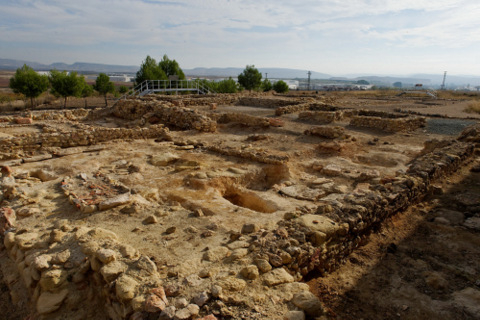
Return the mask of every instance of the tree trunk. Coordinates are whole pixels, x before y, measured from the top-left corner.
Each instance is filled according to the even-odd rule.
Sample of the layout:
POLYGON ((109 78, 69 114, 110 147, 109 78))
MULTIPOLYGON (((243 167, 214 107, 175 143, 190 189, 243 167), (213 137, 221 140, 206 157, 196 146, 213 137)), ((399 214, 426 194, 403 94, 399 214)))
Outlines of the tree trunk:
POLYGON ((33 109, 33 101, 34 101, 32 96, 31 99, 31 109, 33 109))
POLYGON ((107 94, 104 95, 105 101, 105 107, 109 106, 108 105, 107 100, 107 94))
POLYGON ((64 110, 66 107, 67 102, 67 98, 65 95, 64 104, 64 110))
POLYGON ((87 105, 87 98, 84 98, 84 100, 85 108, 89 107, 87 105))

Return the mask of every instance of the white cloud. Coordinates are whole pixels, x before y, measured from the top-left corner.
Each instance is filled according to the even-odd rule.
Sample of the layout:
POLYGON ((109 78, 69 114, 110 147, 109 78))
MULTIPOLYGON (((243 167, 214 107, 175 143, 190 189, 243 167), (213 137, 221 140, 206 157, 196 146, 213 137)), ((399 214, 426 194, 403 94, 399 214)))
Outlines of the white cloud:
POLYGON ((251 63, 285 67, 315 62, 319 69, 323 67, 321 60, 338 61, 338 54, 340 50, 371 55, 387 46, 403 50, 408 47, 414 55, 415 49, 431 49, 433 55, 439 47, 452 48, 478 48, 480 37, 480 4, 472 0, 439 0, 435 1, 415 0, 307 0, 294 2, 283 0, 244 1, 238 0, 207 0, 203 1, 183 0, 176 1, 136 0, 97 1, 91 0, 76 1, 70 0, 21 0, 0 2, 0 41, 7 46, 0 46, 0 56, 10 52, 17 46, 40 47, 47 54, 45 47, 52 46, 51 59, 72 62, 86 56, 97 57, 97 62, 111 62, 127 64, 138 64, 148 54, 161 56, 165 52, 191 66, 235 66, 251 63), (59 48, 63 48, 69 55, 62 58, 59 48), (296 57, 300 62, 289 57, 296 57))

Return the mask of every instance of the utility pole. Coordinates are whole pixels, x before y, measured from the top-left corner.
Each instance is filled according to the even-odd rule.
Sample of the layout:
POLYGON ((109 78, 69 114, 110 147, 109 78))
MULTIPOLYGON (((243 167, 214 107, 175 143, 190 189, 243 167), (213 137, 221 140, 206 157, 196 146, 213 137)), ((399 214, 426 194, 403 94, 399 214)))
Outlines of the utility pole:
POLYGON ((441 86, 441 90, 445 90, 445 83, 447 71, 444 71, 443 81, 441 86))
POLYGON ((308 85, 307 90, 310 91, 310 83, 311 71, 309 71, 307 72, 308 78, 308 85))

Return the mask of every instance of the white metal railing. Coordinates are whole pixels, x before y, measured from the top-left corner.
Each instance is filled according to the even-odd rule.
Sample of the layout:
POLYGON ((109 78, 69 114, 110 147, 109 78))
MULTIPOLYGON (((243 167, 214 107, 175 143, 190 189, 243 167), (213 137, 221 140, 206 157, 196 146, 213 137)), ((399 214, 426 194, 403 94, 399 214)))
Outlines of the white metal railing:
POLYGON ((194 80, 146 80, 136 86, 133 91, 130 95, 137 95, 142 96, 150 93, 159 92, 168 92, 195 91, 199 94, 215 93, 215 92, 198 81, 194 80))

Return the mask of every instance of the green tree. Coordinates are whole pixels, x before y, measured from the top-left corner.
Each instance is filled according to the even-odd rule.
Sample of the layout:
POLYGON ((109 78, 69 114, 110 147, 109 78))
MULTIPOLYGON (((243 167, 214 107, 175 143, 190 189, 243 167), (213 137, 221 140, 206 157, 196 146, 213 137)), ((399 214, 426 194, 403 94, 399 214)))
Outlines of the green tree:
POLYGON ((81 94, 84 99, 85 107, 86 109, 88 106, 87 98, 93 95, 93 92, 94 90, 92 86, 85 83, 81 94))
POLYGON ((262 74, 256 69, 254 65, 247 65, 243 72, 242 73, 238 75, 238 81, 241 86, 248 90, 252 90, 257 89, 259 88, 261 84, 262 74))
POLYGON ((118 91, 120 94, 124 94, 128 92, 128 87, 124 85, 121 85, 118 90, 118 91))
POLYGON ((178 76, 178 80, 183 80, 185 79, 185 75, 183 71, 176 60, 170 60, 166 54, 165 54, 162 59, 159 63, 159 67, 165 74, 168 79, 171 76, 178 76))
POLYGON ((108 106, 107 101, 107 94, 109 93, 113 93, 115 92, 115 88, 114 84, 110 80, 109 76, 104 73, 100 73, 97 78, 95 82, 94 89, 104 96, 105 100, 105 106, 108 106))
POLYGON ((282 80, 280 80, 276 82, 275 83, 273 86, 273 90, 274 90, 278 93, 285 93, 289 91, 289 88, 287 83, 282 80))
POLYGON ((403 85, 402 82, 395 82, 394 84, 393 82, 393 87, 398 88, 402 88, 403 85))
POLYGON ((238 85, 235 80, 234 81, 231 77, 228 79, 226 79, 216 83, 216 89, 215 87, 217 93, 236 93, 238 90, 238 85))
POLYGON ((77 72, 73 72, 67 73, 67 71, 61 72, 57 70, 51 70, 50 73, 49 80, 52 88, 52 92, 54 95, 64 97, 64 108, 66 108, 67 100, 69 96, 80 97, 82 94, 82 92, 85 85, 85 80, 83 76, 78 76, 77 72))
POLYGON ((264 79, 264 80, 261 85, 261 89, 265 92, 272 90, 273 87, 271 81, 267 79, 264 79))
POLYGON ((139 70, 136 74, 135 82, 136 86, 146 80, 167 80, 168 78, 165 72, 160 67, 157 63, 155 59, 154 59, 149 56, 148 55, 142 63, 139 70))
POLYGON ((33 109, 34 103, 34 99, 47 90, 49 85, 48 76, 40 75, 36 72, 30 67, 25 64, 24 63, 23 67, 17 69, 15 74, 9 81, 9 87, 16 93, 20 93, 31 100, 31 105, 33 109))

